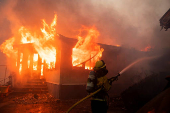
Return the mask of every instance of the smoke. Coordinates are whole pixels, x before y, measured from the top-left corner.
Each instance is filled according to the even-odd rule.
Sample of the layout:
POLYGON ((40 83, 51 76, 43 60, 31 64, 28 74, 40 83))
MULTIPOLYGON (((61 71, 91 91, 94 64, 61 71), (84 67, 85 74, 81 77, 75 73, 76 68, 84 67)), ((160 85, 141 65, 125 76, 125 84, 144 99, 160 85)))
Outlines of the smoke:
MULTIPOLYGON (((0 0, 0 46, 5 40, 14 36, 19 37, 18 31, 21 26, 25 26, 30 31, 36 32, 42 28, 42 18, 49 24, 51 23, 54 17, 54 14, 57 14, 57 31, 58 33, 67 37, 74 38, 79 34, 79 30, 83 25, 88 27, 95 26, 100 33, 98 40, 98 42, 110 45, 119 45, 124 46, 130 48, 134 48, 138 50, 144 49, 148 45, 155 48, 164 48, 169 47, 170 39, 170 31, 160 31, 161 27, 160 28, 159 20, 163 15, 170 7, 170 0, 0 0)), ((133 68, 125 79, 121 78, 120 82, 126 86, 129 86, 125 83, 129 82, 129 84, 133 83, 129 76, 140 75, 142 72, 141 76, 148 75, 150 74, 150 70, 159 70, 166 67, 166 70, 169 70, 169 64, 168 64, 170 53, 164 57, 160 57, 159 62, 154 62, 150 66, 148 62, 144 62, 133 68), (147 68, 148 73, 144 73, 147 68), (162 62, 164 58, 166 61, 162 62)), ((127 55, 125 52, 119 53, 123 60, 128 59, 134 60, 136 55, 141 57, 140 54, 131 49, 131 52, 127 51, 131 55, 127 55)), ((0 51, 0 64, 8 64, 6 60, 7 57, 0 51)), ((0 70, 1 74, 0 79, 4 74, 4 67, 1 67, 0 70)), ((118 63, 114 65, 117 70, 120 68, 118 63)), ((114 70, 113 67, 110 66, 110 70, 114 70)), ((124 61, 120 61, 119 60, 120 64, 124 61)), ((167 50, 163 52, 168 53, 167 50)), ((111 62, 105 62, 109 64, 111 62)))
POLYGON ((73 0, 33 0, 0 0, 0 14, 1 12, 0 21, 0 45, 5 40, 15 35, 17 36, 18 30, 22 25, 32 30, 36 30, 42 27, 42 19, 45 19, 46 23, 50 23, 54 17, 55 12, 58 15, 57 30, 58 33, 71 38, 75 38, 79 31, 82 25, 89 26, 96 26, 100 33, 99 38, 97 42, 112 45, 120 45, 140 50, 144 48, 149 45, 156 48, 160 48, 169 47, 170 37, 169 31, 160 31, 159 20, 163 15, 169 8, 170 4, 169 0, 122 0, 73 0))
POLYGON ((140 49, 144 48, 149 45, 156 47, 164 47, 168 46, 169 41, 169 36, 170 34, 164 31, 160 31, 159 20, 168 9, 170 5, 170 1, 166 0, 154 0, 154 4, 152 0, 142 0, 144 1, 136 0, 120 0, 122 1, 116 0, 95 0, 77 1, 79 0, 73 1, 64 0, 56 3, 57 9, 59 16, 59 25, 60 25, 59 29, 60 33, 69 37, 75 37, 78 31, 75 30, 79 29, 82 25, 90 26, 95 25, 100 32, 99 42, 112 45, 123 45, 127 47, 132 47, 140 50, 140 49), (60 18, 62 21, 64 22, 60 22, 60 18))
POLYGON ((136 0, 120 0, 122 1, 116 0, 86 0, 82 1, 76 0, 73 1, 69 0, 41 0, 29 1, 31 0, 14 1, 10 0, 4 1, 1 0, 1 11, 4 15, 0 18, 6 19, 10 22, 11 31, 13 28, 21 26, 21 25, 31 27, 37 27, 41 26, 41 19, 45 19, 48 23, 51 21, 56 12, 58 16, 58 32, 63 35, 75 38, 81 25, 91 26, 95 25, 99 30, 101 35, 100 34, 99 42, 104 42, 104 43, 113 45, 115 44, 126 45, 139 48, 147 46, 148 44, 152 44, 153 40, 156 39, 158 34, 163 35, 165 38, 168 34, 163 31, 159 33, 160 26, 159 25, 159 20, 164 13, 169 9, 170 4, 170 0, 155 0, 154 2, 151 0, 142 0, 144 1, 136 0))

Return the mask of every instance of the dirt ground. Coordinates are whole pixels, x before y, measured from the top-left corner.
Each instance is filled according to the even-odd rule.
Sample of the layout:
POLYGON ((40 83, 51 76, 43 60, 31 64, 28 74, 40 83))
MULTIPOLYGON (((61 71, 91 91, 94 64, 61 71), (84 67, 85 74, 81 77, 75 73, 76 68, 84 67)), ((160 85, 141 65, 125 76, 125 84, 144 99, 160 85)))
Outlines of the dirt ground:
MULTIPOLYGON (((15 94, 11 94, 6 97, 0 99, 0 113, 62 113, 66 112, 69 108, 70 107, 78 101, 81 99, 60 100, 54 98, 49 94, 15 94)), ((128 111, 124 109, 123 101, 122 101, 120 97, 116 97, 118 98, 111 98, 110 101, 109 106, 108 113, 128 113, 128 111)), ((75 107, 70 113, 91 113, 90 99, 87 99, 75 107)))

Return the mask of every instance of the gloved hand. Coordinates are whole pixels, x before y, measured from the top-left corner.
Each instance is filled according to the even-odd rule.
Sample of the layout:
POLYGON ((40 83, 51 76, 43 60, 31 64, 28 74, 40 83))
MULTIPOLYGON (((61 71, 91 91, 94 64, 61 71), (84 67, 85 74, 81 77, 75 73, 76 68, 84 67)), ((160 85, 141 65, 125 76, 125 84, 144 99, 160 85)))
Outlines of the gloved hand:
POLYGON ((110 85, 112 85, 112 82, 116 80, 117 82, 118 78, 118 75, 109 79, 108 80, 110 85))

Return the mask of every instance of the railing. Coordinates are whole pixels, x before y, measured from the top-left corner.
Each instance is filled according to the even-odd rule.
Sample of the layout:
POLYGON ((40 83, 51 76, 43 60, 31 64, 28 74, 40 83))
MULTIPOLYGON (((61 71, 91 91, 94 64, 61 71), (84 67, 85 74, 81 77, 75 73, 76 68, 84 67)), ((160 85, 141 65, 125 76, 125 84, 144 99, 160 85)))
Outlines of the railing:
POLYGON ((5 86, 5 80, 10 78, 5 78, 1 80, 0 81, 1 84, 3 81, 5 86))
POLYGON ((5 75, 4 79, 0 81, 0 83, 4 81, 4 86, 5 84, 5 80, 9 78, 6 78, 7 66, 8 65, 0 65, 1 66, 5 66, 6 67, 5 70, 5 75))

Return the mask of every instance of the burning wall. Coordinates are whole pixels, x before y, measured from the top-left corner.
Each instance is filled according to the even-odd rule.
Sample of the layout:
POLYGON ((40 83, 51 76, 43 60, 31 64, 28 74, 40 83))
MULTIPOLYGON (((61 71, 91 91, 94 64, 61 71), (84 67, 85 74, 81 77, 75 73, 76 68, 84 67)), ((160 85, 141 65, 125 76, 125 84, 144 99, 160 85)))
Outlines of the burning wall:
POLYGON ((74 47, 72 51, 72 62, 73 66, 81 67, 85 67, 85 69, 91 69, 89 70, 93 69, 95 62, 99 60, 102 56, 102 51, 103 53, 104 49, 99 47, 101 46, 95 43, 95 42, 99 35, 99 32, 94 28, 89 28, 91 29, 85 28, 87 29, 83 29, 86 30, 88 32, 86 36, 85 37, 85 38, 80 37, 82 36, 78 36, 78 41, 74 47))
MULTIPOLYGON (((18 52, 18 50, 16 50, 22 47, 17 46, 18 48, 12 48, 14 47, 14 43, 18 45, 19 44, 26 44, 31 43, 36 52, 38 53, 33 55, 33 61, 35 61, 35 64, 38 58, 37 54, 39 55, 42 60, 42 64, 45 61, 48 66, 46 67, 49 69, 55 68, 57 50, 59 47, 60 46, 55 43, 56 47, 52 41, 54 41, 56 38, 56 32, 55 25, 56 27, 57 16, 55 15, 54 19, 50 26, 43 20, 43 28, 39 29, 41 30, 41 34, 36 33, 32 33, 32 32, 28 30, 23 26, 19 29, 19 32, 21 37, 19 38, 20 42, 16 42, 16 38, 14 37, 7 40, 1 46, 1 50, 9 57, 11 57, 13 55, 17 56, 18 52)), ((104 50, 101 48, 100 50, 100 46, 95 43, 96 40, 99 35, 99 32, 94 28, 85 28, 87 29, 82 29, 88 32, 86 37, 84 38, 80 36, 78 36, 78 40, 77 44, 76 44, 73 49, 72 60, 73 67, 74 66, 82 67, 82 64, 86 62, 85 67, 87 69, 92 69, 92 66, 93 68, 95 62, 100 59, 104 50)), ((21 53, 20 55, 19 53, 20 62, 22 61, 23 53, 21 53)), ((29 69, 30 61, 30 57, 28 54, 28 67, 29 69)), ((37 69, 36 65, 34 65, 33 66, 33 70, 37 70, 37 69)), ((21 66, 18 68, 22 68, 21 66)), ((27 47, 30 48, 32 47, 27 47)))
MULTIPOLYGON (((47 77, 47 81, 49 92, 52 94, 57 98, 63 99, 76 98, 81 98, 87 95, 87 93, 85 89, 88 75, 90 71, 84 67, 76 67, 72 66, 72 58, 71 56, 73 51, 72 49, 78 41, 76 39, 68 38, 61 35, 58 36, 60 36, 61 44, 61 51, 60 58, 61 56, 60 65, 60 69, 58 70, 49 71, 44 75, 51 75, 47 77), (79 92, 75 92, 75 90, 79 90, 79 92), (55 78, 56 80, 53 79, 55 78)), ((108 78, 115 76, 119 72, 124 68, 135 60, 143 56, 143 52, 135 50, 136 49, 130 49, 114 46, 102 44, 97 44, 101 46, 100 47, 104 49, 101 59, 102 59, 106 62, 106 66, 109 71, 107 75, 108 78)), ((113 82, 113 87, 110 92, 111 93, 115 95, 116 95, 120 94, 123 90, 127 88, 134 83, 134 82, 131 77, 139 70, 132 69, 134 70, 130 72, 128 72, 122 77, 120 77, 120 80, 114 83, 113 82)))
POLYGON ((56 69, 51 71, 45 71, 45 74, 48 87, 50 93, 54 95, 57 98, 63 99, 74 98, 80 98, 85 96, 86 94, 85 86, 86 84, 87 78, 90 70, 89 69, 85 69, 85 67, 77 66, 73 66, 72 62, 73 56, 73 49, 78 41, 78 40, 70 38, 67 38, 61 35, 59 35, 59 36, 61 43, 60 61, 59 68, 56 69), (75 89, 80 91, 75 94, 75 89))
POLYGON ((31 29, 24 28, 26 27, 23 26, 22 25, 18 31, 18 35, 11 38, 5 41, 0 47, 1 51, 5 54, 6 54, 11 64, 9 65, 11 70, 17 73, 17 78, 24 78, 22 77, 26 74, 32 77, 35 74, 40 74, 42 77, 44 73, 44 69, 54 69, 56 66, 56 57, 60 47, 59 46, 59 40, 57 39, 56 26, 57 16, 55 15, 53 20, 51 24, 49 25, 44 21, 46 20, 42 20, 43 26, 44 27, 39 29, 41 30, 32 31, 31 29), (14 65, 15 63, 15 66, 11 66, 14 65))
MULTIPOLYGON (((15 64, 14 68, 12 71, 16 72, 18 76, 17 78, 22 78, 26 76, 33 77, 41 75, 42 76, 46 76, 48 81, 48 71, 46 73, 45 70, 54 70, 55 70, 58 77, 57 78, 55 77, 51 77, 51 81, 54 78, 58 79, 58 83, 62 83, 59 79, 61 75, 60 72, 60 62, 66 61, 67 63, 67 59, 69 59, 69 62, 73 62, 71 64, 71 66, 70 63, 65 64, 69 66, 66 70, 69 72, 70 67, 72 68, 83 67, 80 69, 85 70, 83 69, 91 70, 93 67, 96 61, 100 59, 102 56, 102 52, 105 50, 102 48, 100 48, 100 45, 96 44, 97 39, 99 35, 99 33, 96 29, 95 27, 89 28, 85 28, 81 29, 81 33, 84 32, 85 36, 78 36, 78 42, 77 40, 73 47, 72 44, 68 43, 64 46, 60 44, 61 38, 59 34, 57 34, 56 30, 57 16, 55 15, 53 20, 51 24, 49 25, 44 21, 46 20, 42 20, 43 26, 44 27, 39 30, 33 31, 23 26, 22 25, 18 31, 19 35, 9 39, 4 42, 1 46, 1 51, 6 54, 9 58, 9 60, 12 60, 11 64, 15 64), (63 55, 63 51, 64 49, 64 52, 66 47, 68 51, 69 50, 71 49, 71 53, 68 52, 63 55), (64 58, 68 55, 69 58, 64 58), (47 73, 46 75, 44 74, 47 73)), ((74 84, 74 80, 69 80, 73 82, 74 84)), ((74 75, 70 75, 68 76, 72 76, 74 75)), ((66 67, 68 66, 63 66, 66 67)))

